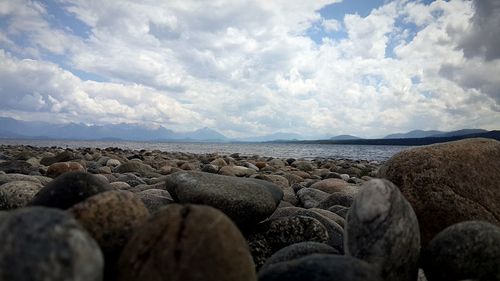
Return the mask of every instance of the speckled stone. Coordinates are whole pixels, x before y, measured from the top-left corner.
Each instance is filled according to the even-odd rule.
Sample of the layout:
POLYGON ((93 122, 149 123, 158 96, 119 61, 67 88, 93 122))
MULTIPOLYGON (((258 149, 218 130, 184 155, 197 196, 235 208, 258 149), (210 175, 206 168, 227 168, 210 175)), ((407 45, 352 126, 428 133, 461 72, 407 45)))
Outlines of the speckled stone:
POLYGON ((12 174, 0 174, 0 185, 13 181, 30 181, 39 184, 41 184, 41 181, 34 176, 21 174, 14 173, 12 174))
POLYGON ((26 206, 32 199, 38 191, 42 188, 42 184, 31 181, 11 181, 0 186, 0 210, 5 210, 18 208, 26 206))
POLYGON ((275 264, 259 272, 259 281, 333 281, 383 281, 378 275, 375 268, 369 264, 360 260, 346 256, 323 254, 313 254, 301 258, 275 264))
POLYGON ((159 210, 159 209, 168 205, 174 203, 174 202, 167 190, 157 189, 149 189, 136 193, 136 194, 143 202, 146 207, 150 212, 150 213, 154 213, 159 210))
POLYGON ((303 188, 297 191, 297 196, 301 204, 305 208, 312 208, 317 207, 320 203, 321 202, 330 196, 330 194, 323 191, 312 188, 303 188))
POLYGON ((168 176, 166 182, 166 188, 176 202, 208 205, 216 208, 222 211, 227 215, 241 228, 247 228, 265 219, 271 215, 277 207, 283 196, 283 193, 280 188, 273 184, 262 180, 243 178, 231 177, 200 172, 179 172, 168 176))
POLYGON ((247 281, 257 281, 253 262, 246 243, 242 235, 234 224, 226 215, 214 208, 208 206, 172 204, 160 210, 145 224, 141 227, 141 231, 136 232, 127 244, 120 259, 119 266, 119 281, 139 280, 158 281, 162 280, 205 281, 232 281, 236 280, 247 281))
POLYGON ((0 162, 0 171, 2 171, 6 173, 14 173, 25 174, 29 174, 38 170, 38 168, 34 167, 30 164, 25 161, 19 160, 11 160, 13 161, 0 162))
POLYGON ((287 246, 300 242, 311 241, 323 243, 327 242, 329 239, 328 231, 322 223, 313 217, 297 216, 280 217, 268 220, 257 225, 251 234, 247 235, 247 240, 257 269, 261 267, 270 256, 278 250, 287 246))
POLYGON ((0 280, 19 281, 102 281, 104 263, 102 254, 97 244, 79 224, 67 213, 60 210, 41 207, 30 207, 9 212, 0 219, 0 280))
POLYGON ((139 198, 132 193, 127 191, 106 191, 90 197, 68 209, 78 221, 90 234, 97 242, 103 251, 106 261, 107 267, 113 265, 117 260, 123 248, 135 229, 143 223, 149 218, 149 212, 139 198))
POLYGON ((113 190, 109 183, 91 174, 83 172, 69 172, 60 176, 52 181, 40 190, 34 197, 30 203, 30 205, 44 206, 57 208, 66 209, 84 200, 89 197, 101 192, 113 190))
POLYGON ((395 185, 388 181, 376 179, 366 182, 348 212, 344 238, 346 255, 353 256, 372 264, 380 269, 381 277, 387 281, 413 281, 417 279, 418 263, 420 252, 420 243, 419 228, 416 216, 410 204, 403 196, 395 185))
POLYGON ((264 270, 270 266, 281 262, 285 262, 304 257, 313 254, 340 254, 338 250, 326 244, 322 243, 315 242, 307 241, 293 244, 283 248, 274 253, 271 257, 266 260, 265 264, 261 267, 260 271, 264 270))
POLYGON ((395 155, 380 168, 379 176, 389 180, 398 186, 405 197, 411 204, 414 209, 419 221, 422 240, 422 245, 426 245, 435 235, 448 226, 465 220, 483 220, 500 226, 500 194, 499 190, 500 172, 500 141, 477 138, 420 147, 403 151, 395 155))
POLYGON ((426 276, 429 281, 452 281, 468 279, 481 280, 500 280, 500 228, 487 222, 481 221, 467 221, 450 226, 435 236, 423 252, 422 257, 422 265, 426 276))

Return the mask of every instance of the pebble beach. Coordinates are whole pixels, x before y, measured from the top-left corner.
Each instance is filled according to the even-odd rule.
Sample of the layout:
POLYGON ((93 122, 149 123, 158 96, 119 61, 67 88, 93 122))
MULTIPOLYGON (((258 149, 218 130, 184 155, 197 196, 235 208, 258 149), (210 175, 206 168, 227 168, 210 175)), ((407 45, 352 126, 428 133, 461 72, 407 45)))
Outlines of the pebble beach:
POLYGON ((73 148, 0 145, 0 280, 153 280, 214 280, 285 281, 438 280, 500 280, 500 142, 488 139, 469 139, 448 143, 419 147, 399 152, 387 161, 375 161, 319 158, 313 159, 278 158, 255 155, 175 152, 113 148, 73 148))

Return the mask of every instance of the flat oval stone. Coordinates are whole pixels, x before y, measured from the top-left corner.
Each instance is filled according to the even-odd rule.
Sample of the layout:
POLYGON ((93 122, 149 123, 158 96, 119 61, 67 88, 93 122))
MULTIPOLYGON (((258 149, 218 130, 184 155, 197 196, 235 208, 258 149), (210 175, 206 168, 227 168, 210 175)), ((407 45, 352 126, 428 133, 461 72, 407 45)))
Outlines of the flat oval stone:
POLYGON ((42 188, 42 184, 31 181, 11 181, 0 186, 0 210, 5 210, 18 208, 26 206, 30 202, 37 192, 42 188))
POLYGON ((30 203, 30 205, 34 205, 51 207, 63 209, 67 209, 75 204, 80 202, 89 197, 101 192, 113 190, 107 181, 88 173, 82 172, 69 172, 60 176, 52 181, 40 190, 34 197, 30 203))
POLYGON ((354 201, 347 215, 344 238, 346 255, 353 256, 372 264, 379 268, 383 279, 389 281, 413 281, 417 279, 418 263, 420 252, 420 240, 418 223, 414 211, 395 185, 388 181, 376 179, 366 182, 354 201))
POLYGON ((51 164, 48 168, 46 174, 49 177, 54 178, 64 173, 74 171, 78 171, 85 172, 85 168, 79 163, 77 162, 73 162, 69 161, 71 162, 59 162, 51 164))
POLYGON ((97 244, 81 226, 67 213, 61 210, 42 207, 30 207, 16 210, 3 215, 0 220, 0 280, 19 281, 43 281, 47 280, 56 281, 102 281, 104 263, 102 254, 97 244))
POLYGON ((211 281, 256 281, 255 268, 245 240, 239 230, 229 218, 217 209, 208 206, 171 204, 158 212, 134 234, 127 244, 120 259, 119 266, 119 280, 127 281, 132 280, 145 280, 152 281, 175 280, 192 281, 196 280, 211 281))
POLYGON ((200 172, 179 172, 167 176, 166 183, 166 188, 176 202, 208 205, 216 208, 222 211, 228 216, 240 227, 245 228, 254 225, 270 216, 276 209, 283 196, 283 193, 280 188, 273 184, 262 180, 232 177, 200 172))
POLYGON ((314 254, 297 259, 272 265, 259 272, 259 281, 333 281, 382 281, 377 272, 371 265, 367 263, 352 257, 338 255, 320 254, 314 254))
POLYGON ((466 221, 448 227, 434 237, 422 254, 422 266, 429 281, 452 281, 468 279, 481 280, 500 280, 500 228, 487 222, 481 221, 466 221))

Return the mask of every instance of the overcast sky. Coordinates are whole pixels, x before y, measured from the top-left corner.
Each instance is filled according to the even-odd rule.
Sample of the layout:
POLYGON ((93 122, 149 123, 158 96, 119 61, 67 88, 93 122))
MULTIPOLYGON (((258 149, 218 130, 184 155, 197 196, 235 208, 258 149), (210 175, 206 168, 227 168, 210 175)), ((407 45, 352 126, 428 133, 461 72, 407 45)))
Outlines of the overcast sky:
POLYGON ((81 122, 89 124, 120 123, 139 123, 184 131, 205 127, 213 128, 229 137, 243 137, 279 132, 297 133, 309 137, 317 137, 350 134, 365 137, 377 137, 390 133, 421 129, 451 130, 465 128, 500 129, 500 0, 456 1, 315 0, 192 0, 145 0, 52 0, 42 1, 0 0, 0 115, 25 120, 40 120, 52 122, 81 122))

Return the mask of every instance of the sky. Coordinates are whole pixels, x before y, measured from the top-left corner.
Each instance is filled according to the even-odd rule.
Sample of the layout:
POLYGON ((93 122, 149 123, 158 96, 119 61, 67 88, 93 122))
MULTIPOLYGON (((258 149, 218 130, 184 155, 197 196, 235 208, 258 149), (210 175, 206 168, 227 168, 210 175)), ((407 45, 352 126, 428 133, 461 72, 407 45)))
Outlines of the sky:
POLYGON ((216 0, 210 1, 188 0, 119 0, 0 0, 0 116, 30 121, 73 122, 89 124, 136 123, 153 127, 162 126, 179 132, 208 127, 234 138, 278 133, 295 133, 311 138, 349 134, 364 137, 375 137, 418 129, 447 131, 465 128, 500 129, 500 0, 467 1, 347 0, 216 0))

